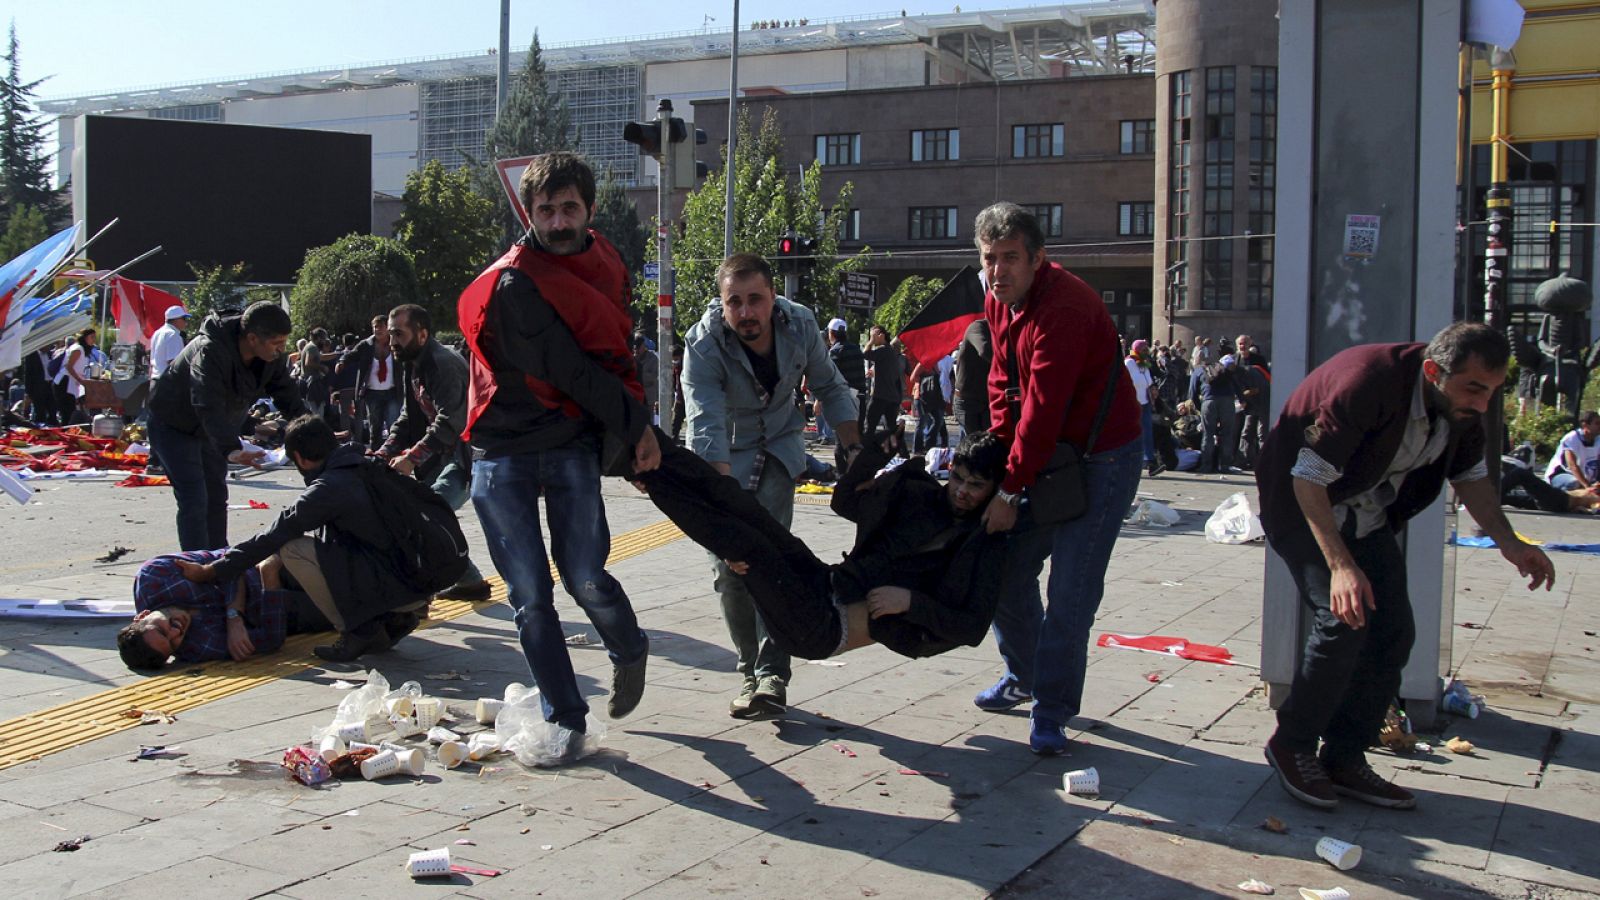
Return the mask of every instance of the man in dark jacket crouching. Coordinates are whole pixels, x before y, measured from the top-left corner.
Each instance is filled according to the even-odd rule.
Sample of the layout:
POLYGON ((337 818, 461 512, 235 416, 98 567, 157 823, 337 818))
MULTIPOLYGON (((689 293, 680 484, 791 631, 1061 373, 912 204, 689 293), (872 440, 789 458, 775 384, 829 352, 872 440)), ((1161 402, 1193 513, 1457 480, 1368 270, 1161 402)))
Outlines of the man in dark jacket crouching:
POLYGON ((313 648, 319 658, 346 663, 366 653, 385 650, 416 627, 431 595, 412 588, 397 566, 393 530, 385 521, 408 510, 378 507, 361 467, 382 465, 366 460, 362 446, 339 443, 324 420, 306 415, 294 421, 286 431, 285 450, 305 478, 308 487, 266 530, 227 550, 220 560, 207 564, 179 562, 185 576, 195 582, 231 581, 276 552, 282 560, 285 585, 305 592, 340 634, 335 644, 313 648))

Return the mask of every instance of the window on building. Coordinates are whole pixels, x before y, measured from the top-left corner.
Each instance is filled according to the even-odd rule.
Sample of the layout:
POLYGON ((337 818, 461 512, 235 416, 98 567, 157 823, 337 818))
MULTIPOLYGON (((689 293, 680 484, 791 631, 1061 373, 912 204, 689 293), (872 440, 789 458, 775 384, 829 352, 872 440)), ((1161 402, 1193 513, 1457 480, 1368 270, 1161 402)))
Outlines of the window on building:
POLYGON ((815 140, 816 152, 816 159, 826 166, 853 165, 860 163, 860 134, 836 134, 818 135, 815 140))
POLYGON ((149 110, 149 118, 173 120, 211 122, 223 122, 223 115, 220 103, 213 102, 160 108, 149 110))
POLYGON ((916 162, 959 160, 959 129, 932 129, 930 130, 912 130, 911 135, 911 161, 916 162))
POLYGON ((1064 126, 1060 124, 1026 124, 1013 126, 1013 158, 1055 157, 1064 155, 1064 126))
POLYGON ((1277 69, 1272 67, 1253 67, 1251 71, 1248 221, 1248 231, 1245 307, 1252 310, 1271 310, 1273 301, 1273 234, 1275 230, 1275 181, 1277 69))
MULTIPOLYGON (((1548 224, 1594 222, 1593 141, 1551 141, 1514 144, 1508 151, 1508 180, 1515 212, 1505 291, 1512 324, 1535 332, 1543 312, 1533 305, 1533 293, 1538 284, 1563 272, 1592 284, 1596 277, 1592 228, 1559 227, 1552 233, 1548 224)), ((1482 222, 1486 217, 1485 193, 1491 181, 1489 146, 1474 146, 1473 151, 1476 193, 1470 220, 1482 222)), ((1471 229, 1476 271, 1482 272, 1486 233, 1482 225, 1471 229)), ((1481 315, 1481 296, 1469 292, 1468 315, 1481 315)))
POLYGON ((914 207, 909 210, 908 237, 913 240, 949 239, 957 236, 957 207, 914 207))
POLYGON ((1028 211, 1034 215, 1046 238, 1058 238, 1062 236, 1062 227, 1063 205, 1058 203, 1051 204, 1036 204, 1024 206, 1028 211))
POLYGON ((1120 154, 1146 154, 1154 152, 1155 128, 1155 119, 1146 120, 1125 120, 1120 123, 1120 154))
POLYGON ((1204 242, 1201 293, 1201 309, 1232 309, 1232 268, 1234 240, 1222 238, 1233 235, 1235 118, 1235 69, 1231 67, 1214 67, 1206 69, 1204 177, 1201 236, 1212 239, 1204 242))
POLYGON ((1192 277, 1187 270, 1191 218, 1190 179, 1192 156, 1192 71, 1179 71, 1169 76, 1171 122, 1169 130, 1170 152, 1169 203, 1168 212, 1170 220, 1168 266, 1171 273, 1172 307, 1183 310, 1187 304, 1187 286, 1192 277))
POLYGON ((1118 235, 1125 236, 1149 237, 1154 235, 1154 202, 1123 202, 1118 204, 1119 212, 1118 235))
POLYGON ((853 208, 843 212, 839 220, 839 228, 838 237, 840 241, 860 241, 860 209, 853 208))

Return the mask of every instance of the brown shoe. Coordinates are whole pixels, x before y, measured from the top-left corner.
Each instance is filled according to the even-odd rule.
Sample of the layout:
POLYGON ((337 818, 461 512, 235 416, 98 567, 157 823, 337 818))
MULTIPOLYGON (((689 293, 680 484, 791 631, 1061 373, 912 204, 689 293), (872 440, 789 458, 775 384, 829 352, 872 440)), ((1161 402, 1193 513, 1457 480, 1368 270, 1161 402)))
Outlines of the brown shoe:
POLYGON ((1364 761, 1357 766, 1328 770, 1328 776, 1334 792, 1376 806, 1394 809, 1413 809, 1417 805, 1414 794, 1382 778, 1364 761))
POLYGON ((1333 784, 1315 754, 1290 752, 1275 745, 1275 738, 1268 742, 1265 752, 1266 759, 1276 771, 1281 785, 1289 795, 1309 805, 1324 809, 1336 808, 1338 803, 1333 784))

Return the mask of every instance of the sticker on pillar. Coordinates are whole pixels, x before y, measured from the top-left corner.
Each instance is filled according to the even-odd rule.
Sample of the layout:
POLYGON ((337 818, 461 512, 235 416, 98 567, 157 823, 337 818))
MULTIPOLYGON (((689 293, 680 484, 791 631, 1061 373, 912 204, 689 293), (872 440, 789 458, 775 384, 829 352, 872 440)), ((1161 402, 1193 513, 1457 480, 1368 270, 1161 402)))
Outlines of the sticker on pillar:
POLYGON ((1364 215, 1347 215, 1344 233, 1343 256, 1350 259, 1369 259, 1375 256, 1378 248, 1380 225, 1380 217, 1364 215))

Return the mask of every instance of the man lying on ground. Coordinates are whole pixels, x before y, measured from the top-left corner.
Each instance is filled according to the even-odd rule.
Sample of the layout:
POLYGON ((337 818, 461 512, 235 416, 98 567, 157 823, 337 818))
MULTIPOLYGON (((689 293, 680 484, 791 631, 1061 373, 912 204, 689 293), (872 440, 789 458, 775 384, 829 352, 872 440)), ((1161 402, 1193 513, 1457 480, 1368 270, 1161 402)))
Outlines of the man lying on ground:
POLYGON ((222 559, 223 551, 190 551, 158 556, 144 563, 135 577, 133 592, 137 612, 133 621, 118 632, 117 646, 124 663, 134 670, 162 669, 173 656, 185 663, 245 659, 257 653, 270 653, 280 648, 288 634, 328 631, 332 627, 306 594, 278 589, 273 570, 250 568, 239 578, 227 582, 195 583, 185 578, 181 565, 205 565, 222 559))
POLYGON ((1007 448, 986 431, 966 436, 956 450, 948 486, 927 474, 915 457, 889 473, 874 477, 892 456, 892 439, 879 435, 870 440, 834 489, 833 511, 858 524, 855 545, 839 565, 824 564, 734 480, 693 454, 662 439, 661 467, 637 477, 655 504, 690 537, 742 574, 771 637, 788 654, 816 660, 876 642, 913 659, 981 643, 992 620, 1004 557, 1005 534, 988 534, 979 521, 1004 469, 1007 448))

